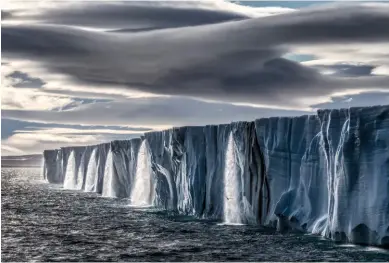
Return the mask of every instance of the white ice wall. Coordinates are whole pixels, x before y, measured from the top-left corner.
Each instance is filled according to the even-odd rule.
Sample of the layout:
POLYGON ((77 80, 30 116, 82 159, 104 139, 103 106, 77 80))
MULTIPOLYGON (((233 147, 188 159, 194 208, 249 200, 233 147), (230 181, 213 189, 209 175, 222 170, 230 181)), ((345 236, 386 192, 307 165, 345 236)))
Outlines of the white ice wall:
POLYGON ((245 223, 255 223, 273 226, 282 231, 291 229, 323 235, 331 239, 379 245, 389 244, 389 105, 341 110, 319 110, 317 115, 260 119, 253 122, 239 122, 223 125, 213 125, 202 127, 185 127, 146 133, 143 138, 85 147, 70 147, 44 152, 44 177, 50 182, 62 183, 69 175, 74 189, 97 192, 112 197, 130 197, 136 176, 143 176, 137 168, 137 156, 142 140, 147 140, 147 149, 150 160, 151 177, 153 181, 154 205, 186 214, 209 218, 224 219, 227 207, 226 196, 233 199, 238 207, 234 210, 242 213, 239 220, 245 223), (236 182, 233 197, 227 196, 225 182, 226 174, 236 182), (230 135, 234 146, 229 148, 233 166, 225 159, 230 135), (234 167, 232 173, 225 173, 227 167, 234 167))
POLYGON ((389 218, 389 107, 370 107, 368 108, 353 108, 349 110, 327 110, 319 111, 318 115, 322 124, 321 128, 325 153, 326 169, 328 180, 329 201, 328 210, 328 219, 325 235, 337 239, 343 239, 347 238, 352 242, 358 243, 377 244, 387 242, 389 218))

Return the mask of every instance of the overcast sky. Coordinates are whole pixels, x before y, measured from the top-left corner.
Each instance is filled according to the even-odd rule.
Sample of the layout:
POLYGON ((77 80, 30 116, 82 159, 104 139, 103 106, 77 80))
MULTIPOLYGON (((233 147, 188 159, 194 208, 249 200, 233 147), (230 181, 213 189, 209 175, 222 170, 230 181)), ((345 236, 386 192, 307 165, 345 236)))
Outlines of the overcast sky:
POLYGON ((8 0, 2 8, 2 155, 15 155, 37 153, 62 146, 95 144, 112 140, 136 137, 146 131, 163 129, 175 126, 215 124, 273 116, 291 116, 314 113, 317 108, 335 108, 389 104, 389 2, 317 1, 291 2, 264 1, 235 3, 219 0, 197 1, 120 2, 108 1, 31 1, 25 2, 8 0))

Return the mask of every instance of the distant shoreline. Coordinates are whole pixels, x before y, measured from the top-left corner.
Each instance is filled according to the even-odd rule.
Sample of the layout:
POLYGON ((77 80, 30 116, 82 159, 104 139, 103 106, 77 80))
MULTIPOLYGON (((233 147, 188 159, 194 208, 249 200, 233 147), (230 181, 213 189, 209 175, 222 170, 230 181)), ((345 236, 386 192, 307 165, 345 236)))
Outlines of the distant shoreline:
POLYGON ((41 168, 41 166, 33 165, 1 165, 1 168, 41 168))
POLYGON ((42 167, 43 157, 41 154, 33 154, 35 155, 31 155, 11 156, 2 156, 1 159, 1 167, 4 168, 37 168, 42 167))

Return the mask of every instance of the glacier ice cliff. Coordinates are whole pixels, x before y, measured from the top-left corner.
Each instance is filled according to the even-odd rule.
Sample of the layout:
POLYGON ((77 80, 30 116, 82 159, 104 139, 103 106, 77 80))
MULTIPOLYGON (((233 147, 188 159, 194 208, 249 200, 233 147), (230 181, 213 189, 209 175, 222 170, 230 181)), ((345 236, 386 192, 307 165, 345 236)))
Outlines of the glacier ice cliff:
POLYGON ((274 227, 281 231, 299 231, 322 235, 333 240, 384 246, 389 246, 389 105, 333 110, 318 110, 317 114, 297 117, 276 117, 260 119, 250 122, 236 122, 228 124, 199 127, 184 127, 146 133, 140 138, 83 147, 71 147, 44 151, 43 177, 50 183, 62 183, 64 188, 99 193, 106 197, 117 197, 130 198, 133 205, 152 205, 184 214, 221 220, 228 224, 258 224, 274 227))

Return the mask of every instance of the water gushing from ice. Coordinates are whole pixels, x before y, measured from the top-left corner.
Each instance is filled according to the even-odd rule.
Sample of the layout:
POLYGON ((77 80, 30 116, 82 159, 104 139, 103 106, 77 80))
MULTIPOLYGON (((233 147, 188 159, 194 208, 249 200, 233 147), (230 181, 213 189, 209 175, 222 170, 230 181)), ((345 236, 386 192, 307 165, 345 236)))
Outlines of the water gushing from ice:
POLYGON ((184 154, 181 161, 181 165, 179 173, 177 179, 176 184, 177 188, 178 202, 177 206, 179 211, 189 214, 193 213, 192 197, 190 191, 190 183, 189 181, 190 179, 187 173, 187 158, 185 154, 184 154))
POLYGON ((333 208, 333 213, 330 221, 331 225, 329 229, 335 232, 339 226, 337 222, 342 222, 341 218, 337 218, 342 214, 341 207, 343 201, 338 198, 341 194, 342 187, 341 186, 345 184, 346 177, 346 173, 344 170, 345 165, 344 164, 343 148, 344 146, 345 140, 348 135, 350 127, 350 118, 349 115, 344 123, 341 132, 340 137, 333 161, 333 173, 329 175, 332 177, 332 187, 334 195, 333 208))
POLYGON ((96 191, 97 179, 97 170, 98 166, 96 162, 97 149, 94 149, 89 160, 86 177, 85 187, 84 191, 87 192, 94 192, 96 191))
POLYGON ((154 197, 154 192, 152 179, 151 175, 152 175, 150 154, 149 154, 146 141, 143 140, 138 153, 136 170, 135 177, 135 181, 133 185, 133 188, 131 192, 131 204, 137 206, 148 206, 152 205, 154 197))
POLYGON ((82 190, 83 185, 84 181, 85 167, 85 163, 86 153, 84 152, 81 157, 81 162, 80 162, 77 176, 76 183, 76 189, 78 190, 82 190))
POLYGON ((107 156, 104 173, 103 188, 102 192, 102 196, 107 197, 115 197, 113 186, 113 168, 112 151, 110 150, 107 156))
POLYGON ((63 186, 64 186, 65 189, 72 189, 72 190, 76 189, 76 167, 75 154, 73 150, 69 155, 67 164, 65 177, 63 186))
POLYGON ((224 197, 223 195, 224 203, 224 223, 229 224, 242 224, 242 218, 240 208, 240 201, 239 184, 237 176, 237 168, 235 154, 235 149, 234 140, 232 134, 230 133, 228 141, 227 149, 225 157, 224 184, 224 197))

